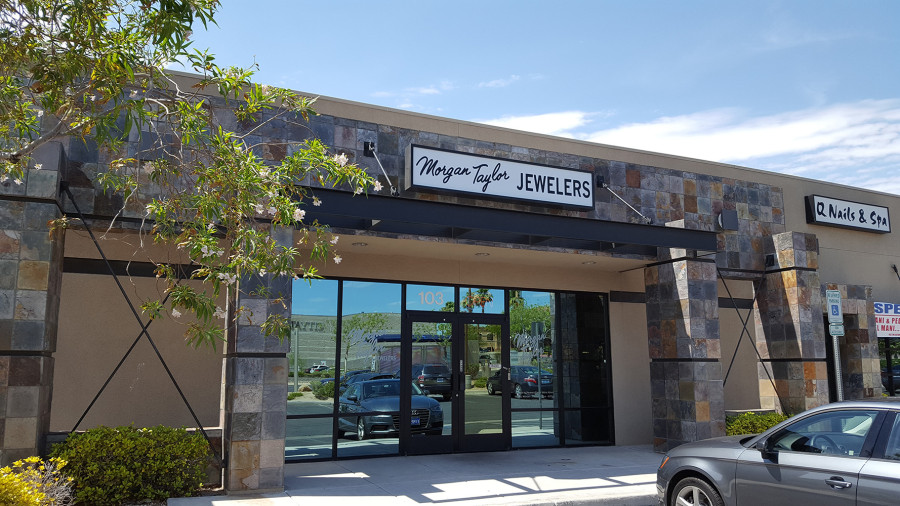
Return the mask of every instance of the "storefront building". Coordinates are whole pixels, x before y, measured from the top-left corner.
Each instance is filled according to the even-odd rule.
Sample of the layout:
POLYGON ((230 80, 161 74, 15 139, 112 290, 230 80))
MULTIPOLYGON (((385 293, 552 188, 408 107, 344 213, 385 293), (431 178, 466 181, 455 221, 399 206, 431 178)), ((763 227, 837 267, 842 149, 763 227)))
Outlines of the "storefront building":
MULTIPOLYGON (((9 460, 41 450, 47 435, 103 425, 197 425, 218 430, 226 456, 226 485, 230 490, 282 488, 284 462, 379 455, 441 453, 555 446, 650 444, 661 451, 685 442, 724 434, 725 410, 773 409, 791 414, 832 400, 879 397, 892 384, 885 343, 876 336, 876 324, 890 326, 884 304, 900 303, 900 243, 889 222, 900 206, 898 196, 728 165, 552 137, 324 98, 306 129, 273 122, 256 139, 268 160, 283 158, 292 144, 314 135, 378 177, 387 190, 366 197, 312 186, 323 205, 307 208, 307 217, 331 225, 343 261, 322 266, 323 279, 309 283, 274 277, 268 282, 291 302, 282 308, 265 300, 241 300, 261 311, 291 312, 292 340, 265 340, 251 326, 234 328, 224 350, 185 349, 178 323, 164 319, 147 328, 179 387, 175 387, 111 277, 86 229, 73 226, 63 237, 47 235, 46 221, 78 209, 105 234, 101 244, 131 298, 158 290, 149 262, 152 251, 129 226, 104 229, 120 203, 101 192, 95 178, 108 155, 74 138, 42 150, 43 172, 30 174, 26 186, 0 186, 0 374, 3 458, 9 460), (288 394, 323 379, 348 386, 322 400, 308 392, 287 402, 288 394), (137 342, 103 392, 95 396, 133 342, 137 342), (354 371, 369 381, 350 381, 342 376, 354 371), (326 373, 301 373, 319 365, 326 373), (840 314, 832 315, 835 291, 840 314)), ((290 231, 281 231, 283 241, 296 242, 290 231)))

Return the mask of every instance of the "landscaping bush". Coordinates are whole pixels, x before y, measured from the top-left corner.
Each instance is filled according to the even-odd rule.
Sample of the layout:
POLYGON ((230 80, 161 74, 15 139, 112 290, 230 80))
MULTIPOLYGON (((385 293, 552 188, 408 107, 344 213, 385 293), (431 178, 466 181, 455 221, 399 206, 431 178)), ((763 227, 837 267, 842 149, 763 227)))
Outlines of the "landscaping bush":
POLYGON ((487 379, 485 378, 477 378, 473 380, 473 387, 476 388, 485 388, 487 383, 487 379))
POLYGON ((758 434, 789 418, 790 416, 776 413, 759 413, 750 412, 735 416, 726 418, 726 435, 758 434))
POLYGON ((303 397, 303 392, 289 392, 287 396, 287 400, 293 400, 299 397, 303 397))
POLYGON ((50 459, 45 462, 37 457, 30 457, 23 460, 17 461, 10 466, 0 468, 0 505, 7 506, 67 506, 72 504, 72 479, 62 475, 59 471, 67 463, 59 459, 50 459))
POLYGON ((208 443, 201 434, 163 426, 150 428, 118 427, 99 427, 82 433, 72 434, 63 442, 54 446, 50 455, 68 461, 67 472, 74 480, 76 502, 94 505, 118 505, 126 502, 157 501, 169 498, 195 495, 203 484, 210 455, 208 443))
POLYGON ((311 387, 313 395, 318 399, 322 400, 327 399, 332 399, 334 395, 334 381, 323 383, 319 381, 313 381, 308 385, 311 387))

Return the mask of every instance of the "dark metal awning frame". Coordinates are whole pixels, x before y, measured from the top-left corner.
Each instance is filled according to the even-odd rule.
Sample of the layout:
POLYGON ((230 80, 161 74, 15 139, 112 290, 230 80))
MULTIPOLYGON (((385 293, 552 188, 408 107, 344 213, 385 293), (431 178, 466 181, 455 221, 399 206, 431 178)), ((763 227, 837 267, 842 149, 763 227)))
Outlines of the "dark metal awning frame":
POLYGON ((334 228, 457 239, 616 253, 657 256, 657 248, 680 248, 704 251, 717 251, 717 240, 715 232, 651 225, 606 221, 576 217, 544 214, 378 195, 356 195, 345 191, 322 189, 310 189, 321 201, 320 206, 306 206, 306 220, 317 220, 334 228))

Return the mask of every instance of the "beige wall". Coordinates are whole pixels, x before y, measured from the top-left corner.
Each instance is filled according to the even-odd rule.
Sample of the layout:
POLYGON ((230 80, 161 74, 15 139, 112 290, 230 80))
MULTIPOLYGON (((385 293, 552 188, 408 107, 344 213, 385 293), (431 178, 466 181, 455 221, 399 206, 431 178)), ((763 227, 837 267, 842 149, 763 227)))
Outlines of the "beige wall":
POLYGON ((612 303, 610 307, 610 323, 614 410, 615 416, 615 437, 617 445, 648 444, 652 442, 652 409, 650 391, 650 364, 647 334, 646 312, 644 304, 622 303, 612 303))
MULTIPOLYGON (((64 273, 62 282, 51 413, 51 431, 70 431, 139 334, 141 329, 111 275, 64 273)), ((101 425, 113 426, 134 424, 139 427, 163 424, 173 426, 197 426, 146 338, 142 338, 78 428, 85 429, 101 425)), ((187 345, 183 337, 186 321, 163 318, 155 321, 148 327, 148 331, 204 427, 215 427, 220 425, 220 399, 224 343, 220 343, 216 350, 206 347, 196 349, 187 345)), ((110 234, 99 242, 110 259, 141 261, 148 259, 147 253, 134 253, 140 238, 131 234, 110 234)), ((119 280, 138 311, 142 300, 160 296, 163 287, 156 279, 120 276, 119 280)), ((66 234, 66 257, 97 258, 99 254, 85 232, 73 229, 66 234)), ((149 257, 160 259, 161 250, 154 250, 149 257)))
MULTIPOLYGON (((751 310, 720 307, 719 313, 721 348, 722 356, 721 360, 723 379, 728 375, 724 388, 725 410, 735 410, 758 409, 760 404, 757 374, 757 366, 759 359, 754 349, 755 343, 755 320, 751 310), (744 327, 741 319, 748 320, 746 334, 741 337, 744 327)), ((752 300, 754 295, 751 281, 719 280, 719 297, 728 297, 728 290, 735 299, 752 300)))
MULTIPOLYGON (((67 431, 71 429, 139 334, 141 329, 110 276, 65 273, 63 277, 52 402, 51 431, 67 431)), ((100 425, 115 426, 132 424, 141 427, 163 424, 173 426, 197 426, 146 338, 142 338, 78 429, 87 429, 100 425)), ((218 345, 218 352, 208 348, 193 349, 183 341, 184 327, 172 318, 156 320, 148 327, 148 331, 204 427, 218 427, 223 345, 218 345)), ((121 280, 132 298, 151 295, 156 291, 156 280, 151 278, 121 280)))

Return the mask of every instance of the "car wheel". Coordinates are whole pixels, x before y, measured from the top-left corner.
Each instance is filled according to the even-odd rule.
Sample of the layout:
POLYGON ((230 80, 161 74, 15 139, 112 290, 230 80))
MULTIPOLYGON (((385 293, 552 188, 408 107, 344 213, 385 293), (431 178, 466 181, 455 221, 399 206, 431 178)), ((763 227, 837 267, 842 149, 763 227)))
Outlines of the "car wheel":
POLYGON ((724 506, 724 502, 718 492, 708 483, 700 478, 684 478, 676 484, 670 499, 670 506, 724 506))
POLYGON ((363 418, 359 418, 357 425, 357 440, 362 441, 370 438, 370 434, 367 428, 363 418))
POLYGON ((495 393, 494 387, 492 383, 488 382, 486 386, 487 392, 490 395, 494 395, 495 393))
POLYGON ((520 384, 516 383, 514 387, 514 397, 519 399, 524 398, 524 393, 520 384))

